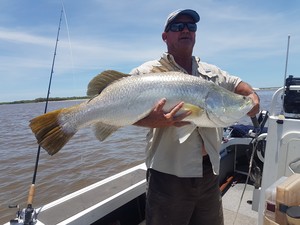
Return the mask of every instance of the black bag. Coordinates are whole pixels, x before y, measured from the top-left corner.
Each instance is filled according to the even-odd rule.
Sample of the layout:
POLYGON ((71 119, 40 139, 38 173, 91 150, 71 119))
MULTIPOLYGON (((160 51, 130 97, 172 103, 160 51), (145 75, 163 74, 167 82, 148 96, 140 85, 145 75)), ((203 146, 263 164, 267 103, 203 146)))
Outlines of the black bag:
POLYGON ((295 85, 300 86, 300 78, 293 77, 291 74, 286 80, 284 98, 284 110, 287 114, 288 113, 300 114, 300 90, 290 90, 292 89, 291 86, 295 85))

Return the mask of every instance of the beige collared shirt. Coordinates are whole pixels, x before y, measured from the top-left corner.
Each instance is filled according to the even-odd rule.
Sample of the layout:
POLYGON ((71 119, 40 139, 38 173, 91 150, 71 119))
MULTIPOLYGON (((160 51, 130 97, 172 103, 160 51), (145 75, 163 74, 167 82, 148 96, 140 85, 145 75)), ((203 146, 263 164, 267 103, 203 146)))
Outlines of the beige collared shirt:
MULTIPOLYGON (((193 131, 186 141, 180 143, 177 137, 176 127, 172 127, 164 128, 157 128, 151 129, 147 135, 146 158, 146 164, 148 168, 152 168, 158 171, 178 176, 179 177, 202 177, 203 172, 202 165, 203 152, 207 152, 213 165, 214 174, 219 174, 220 158, 219 154, 223 132, 222 128, 213 128, 199 127, 193 131)), ((240 78, 233 76, 213 65, 201 62, 199 58, 193 56, 192 67, 192 75, 202 77, 203 79, 210 80, 226 89, 233 91, 237 85, 241 82, 240 78)), ((154 72, 179 71, 187 73, 183 68, 176 63, 172 55, 164 53, 160 60, 155 60, 147 62, 136 68, 131 71, 131 74, 136 75, 154 72)))

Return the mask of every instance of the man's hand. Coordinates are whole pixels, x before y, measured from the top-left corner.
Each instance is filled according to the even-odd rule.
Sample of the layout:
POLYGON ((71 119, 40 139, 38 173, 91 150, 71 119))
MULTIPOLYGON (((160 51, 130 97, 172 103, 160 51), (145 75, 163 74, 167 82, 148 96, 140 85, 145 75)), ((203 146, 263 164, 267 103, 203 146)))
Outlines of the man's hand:
POLYGON ((166 102, 166 98, 162 99, 161 99, 150 113, 148 116, 135 123, 135 125, 152 128, 160 128, 174 126, 178 127, 183 126, 189 124, 189 122, 185 121, 181 121, 192 113, 191 111, 186 111, 179 115, 175 116, 178 111, 183 107, 184 103, 185 102, 181 102, 172 108, 170 112, 165 112, 164 113, 163 108, 166 102))

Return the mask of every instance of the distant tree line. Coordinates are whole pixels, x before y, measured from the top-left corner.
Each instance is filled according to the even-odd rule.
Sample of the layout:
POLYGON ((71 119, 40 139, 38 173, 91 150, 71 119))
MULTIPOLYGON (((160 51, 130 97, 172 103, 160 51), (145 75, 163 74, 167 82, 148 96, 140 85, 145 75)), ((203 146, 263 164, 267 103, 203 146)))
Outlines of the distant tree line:
MULTIPOLYGON (((23 100, 8 102, 1 102, 0 104, 16 104, 31 103, 46 102, 47 99, 45 98, 37 98, 33 100, 23 100)), ((91 98, 86 96, 84 97, 77 97, 73 96, 75 97, 53 97, 49 98, 49 101, 57 101, 74 100, 84 99, 88 99, 91 98)))

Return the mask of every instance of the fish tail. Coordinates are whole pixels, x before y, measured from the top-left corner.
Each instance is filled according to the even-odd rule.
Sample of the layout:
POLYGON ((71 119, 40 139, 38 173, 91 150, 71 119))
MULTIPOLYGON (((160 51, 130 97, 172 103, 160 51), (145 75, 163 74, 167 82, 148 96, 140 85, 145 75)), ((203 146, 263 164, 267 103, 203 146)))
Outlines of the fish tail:
POLYGON ((66 131, 63 127, 59 119, 59 115, 67 113, 71 109, 57 109, 59 110, 52 111, 34 118, 34 119, 30 120, 30 125, 29 125, 37 140, 37 142, 41 147, 47 151, 49 155, 53 155, 57 153, 70 139, 76 132, 76 130, 70 131, 71 130, 66 131))

